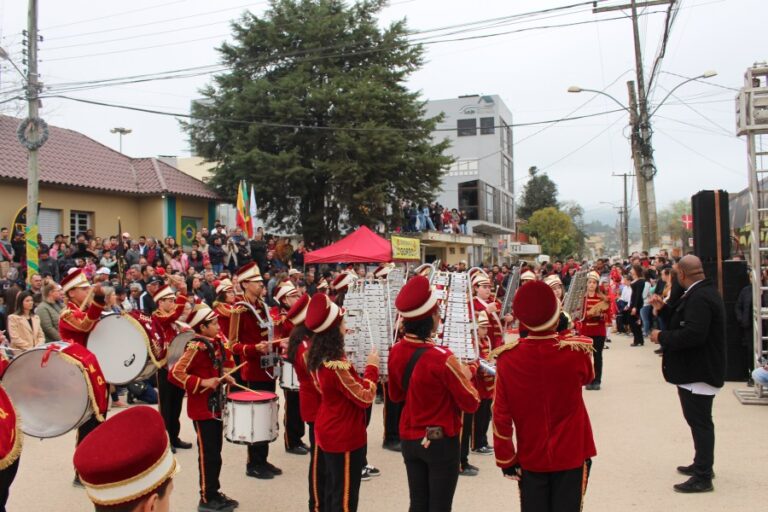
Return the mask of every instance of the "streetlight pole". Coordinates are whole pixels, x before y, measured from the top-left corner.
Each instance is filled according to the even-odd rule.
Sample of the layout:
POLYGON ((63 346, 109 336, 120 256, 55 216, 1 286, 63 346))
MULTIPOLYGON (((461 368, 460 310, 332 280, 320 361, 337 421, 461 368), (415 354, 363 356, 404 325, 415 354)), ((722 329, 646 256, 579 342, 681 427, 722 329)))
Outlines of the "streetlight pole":
POLYGON ((122 147, 122 140, 123 136, 132 133, 132 129, 128 129, 123 127, 115 127, 110 130, 111 133, 115 134, 115 133, 119 134, 119 150, 121 154, 123 152, 122 147))

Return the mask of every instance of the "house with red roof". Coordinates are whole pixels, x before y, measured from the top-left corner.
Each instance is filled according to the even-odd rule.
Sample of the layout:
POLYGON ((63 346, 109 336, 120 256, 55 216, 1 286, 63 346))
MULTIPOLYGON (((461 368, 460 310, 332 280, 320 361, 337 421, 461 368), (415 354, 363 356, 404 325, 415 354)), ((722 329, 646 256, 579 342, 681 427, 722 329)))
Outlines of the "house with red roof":
MULTIPOLYGON (((201 227, 211 227, 215 219, 219 196, 201 181, 156 158, 131 158, 73 130, 50 126, 48 140, 39 151, 40 185, 39 224, 44 243, 51 243, 56 234, 71 235, 93 229, 95 234, 103 237, 117 234, 118 217, 124 230, 135 236, 175 237, 180 244, 189 245, 201 227)), ((26 203, 27 151, 17 140, 16 131, 22 119, 0 115, 0 221, 0 225, 11 227, 18 212, 26 203)))

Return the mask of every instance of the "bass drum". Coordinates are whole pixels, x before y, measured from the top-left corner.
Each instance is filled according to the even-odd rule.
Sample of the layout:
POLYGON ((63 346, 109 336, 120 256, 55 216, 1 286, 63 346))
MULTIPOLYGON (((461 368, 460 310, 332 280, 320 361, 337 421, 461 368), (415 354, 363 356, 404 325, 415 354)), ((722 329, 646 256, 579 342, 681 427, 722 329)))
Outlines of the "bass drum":
POLYGON ((145 380, 154 374, 157 370, 156 363, 151 355, 149 338, 146 331, 138 321, 129 315, 110 314, 101 318, 89 335, 87 348, 95 355, 103 371, 105 380, 110 384, 119 385, 125 385, 136 380, 145 380))
POLYGON ((16 356, 10 363, 2 379, 3 385, 11 399, 21 420, 22 431, 27 435, 43 439, 60 436, 80 426, 91 417, 92 413, 89 395, 89 382, 78 367, 64 360, 65 356, 56 351, 47 351, 52 344, 64 348, 70 345, 64 342, 54 342, 35 347, 16 356), (43 357, 47 353, 48 361, 43 365, 43 357))

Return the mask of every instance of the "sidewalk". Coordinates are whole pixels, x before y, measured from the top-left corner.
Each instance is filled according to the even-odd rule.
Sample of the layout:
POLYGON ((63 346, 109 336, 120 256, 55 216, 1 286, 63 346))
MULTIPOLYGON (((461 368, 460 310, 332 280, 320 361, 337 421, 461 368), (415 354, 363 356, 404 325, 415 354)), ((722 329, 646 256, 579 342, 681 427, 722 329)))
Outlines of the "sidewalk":
MULTIPOLYGON (((701 512, 760 508, 766 488, 761 462, 768 453, 767 443, 768 407, 740 405, 732 392, 743 384, 728 383, 715 400, 716 452, 714 492, 701 495, 683 495, 673 492, 672 485, 686 479, 674 467, 691 463, 693 454, 692 440, 682 415, 674 387, 663 382, 660 369, 660 358, 653 353, 654 345, 630 348, 631 338, 614 334, 610 349, 604 352, 605 362, 602 391, 585 392, 599 454, 595 458, 584 510, 594 512, 695 510, 701 512)), ((19 472, 11 491, 8 512, 39 510, 62 511, 83 511, 92 510, 83 490, 71 487, 73 475, 71 463, 75 440, 74 432, 60 438, 41 441, 29 437, 25 439, 19 472)), ((284 453, 281 436, 271 447, 270 460, 284 471, 284 475, 267 482, 245 477, 245 447, 224 442, 222 491, 241 502, 238 512, 289 512, 306 510, 306 471, 309 458, 284 453)), ((407 511, 408 493, 404 467, 399 454, 382 450, 382 405, 376 405, 369 430, 369 462, 382 470, 382 476, 361 484, 360 512, 407 511)), ((460 478, 454 505, 454 511, 519 511, 519 499, 515 484, 502 478, 491 457, 471 455, 469 460, 481 469, 479 476, 460 478)), ((177 455, 183 470, 176 476, 171 511, 195 511, 198 498, 197 451, 181 449, 177 455)), ((182 439, 194 442, 192 425, 183 412, 182 439)))

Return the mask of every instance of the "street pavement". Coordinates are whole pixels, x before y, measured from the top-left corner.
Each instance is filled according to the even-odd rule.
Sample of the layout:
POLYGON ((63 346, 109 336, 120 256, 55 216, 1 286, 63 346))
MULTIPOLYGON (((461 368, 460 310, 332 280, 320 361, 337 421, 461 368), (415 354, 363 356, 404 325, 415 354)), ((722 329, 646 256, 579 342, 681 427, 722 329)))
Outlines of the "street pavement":
MULTIPOLYGON (((631 338, 616 334, 606 353, 602 391, 584 391, 594 430, 598 453, 593 465, 584 510, 598 512, 695 510, 699 512, 754 509, 764 502, 766 478, 763 465, 767 452, 768 407, 740 405, 732 391, 744 386, 739 383, 728 383, 715 400, 716 447, 714 492, 700 495, 684 495, 673 492, 672 485, 686 479, 674 467, 692 463, 693 449, 690 433, 681 413, 675 388, 662 380, 659 357, 652 353, 654 345, 630 348, 631 338)), ((42 441, 26 437, 17 479, 12 487, 8 508, 9 512, 93 510, 83 490, 72 486, 73 472, 71 462, 76 437, 73 432, 59 438, 42 441)), ((288 454, 283 450, 282 435, 271 447, 270 461, 284 470, 284 475, 265 481, 245 476, 246 447, 225 442, 223 452, 222 491, 241 502, 238 512, 274 512, 307 510, 307 457, 288 454)), ((381 469, 382 475, 362 484, 359 510, 363 512, 406 511, 408 507, 408 491, 404 467, 399 453, 382 450, 382 405, 375 405, 369 431, 368 460, 381 469)), ((519 496, 514 482, 504 479, 491 456, 470 455, 470 461, 481 469, 477 477, 460 477, 454 504, 454 511, 488 512, 498 510, 519 511, 519 496)), ((177 456, 183 470, 175 477, 171 511, 195 511, 198 500, 197 451, 179 450, 177 456)), ((181 438, 195 442, 192 425, 183 412, 181 438)), ((141 432, 137 432, 128 442, 141 442, 141 432)))

